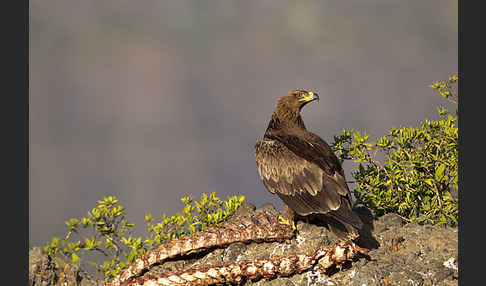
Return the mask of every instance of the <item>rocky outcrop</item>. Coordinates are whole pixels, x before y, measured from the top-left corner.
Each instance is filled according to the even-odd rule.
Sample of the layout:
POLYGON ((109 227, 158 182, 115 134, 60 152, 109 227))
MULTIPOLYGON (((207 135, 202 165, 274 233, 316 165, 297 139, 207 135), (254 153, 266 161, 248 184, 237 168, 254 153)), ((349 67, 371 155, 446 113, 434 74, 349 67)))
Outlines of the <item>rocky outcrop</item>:
MULTIPOLYGON (((359 254, 352 260, 340 265, 325 269, 317 263, 308 270, 301 273, 295 273, 287 277, 252 280, 243 280, 243 285, 355 285, 458 285, 458 237, 457 228, 425 226, 407 224, 397 215, 389 214, 374 220, 367 209, 361 208, 357 210, 368 227, 357 242, 361 246, 371 249, 367 254, 359 254)), ((178 272, 191 269, 257 260, 279 256, 289 257, 295 254, 311 253, 320 248, 334 245, 339 241, 325 226, 318 217, 311 217, 309 221, 298 221, 296 235, 286 242, 267 242, 233 243, 221 248, 210 249, 191 254, 173 258, 160 265, 153 265, 143 275, 147 277, 157 277, 170 272, 178 272)), ((68 285, 61 282, 69 281, 71 285, 102 285, 101 281, 84 280, 82 275, 74 266, 41 254, 39 248, 33 248, 30 252, 29 274, 30 285, 68 285)), ((243 216, 255 213, 265 213, 277 217, 279 213, 272 205, 266 204, 257 209, 250 203, 239 209, 237 216, 243 216)))
POLYGON ((29 251, 29 286, 48 286, 53 285, 72 286, 76 285, 85 286, 99 286, 103 285, 103 281, 94 280, 87 278, 77 266, 69 263, 59 257, 52 257, 44 253, 41 247, 32 247, 29 251))

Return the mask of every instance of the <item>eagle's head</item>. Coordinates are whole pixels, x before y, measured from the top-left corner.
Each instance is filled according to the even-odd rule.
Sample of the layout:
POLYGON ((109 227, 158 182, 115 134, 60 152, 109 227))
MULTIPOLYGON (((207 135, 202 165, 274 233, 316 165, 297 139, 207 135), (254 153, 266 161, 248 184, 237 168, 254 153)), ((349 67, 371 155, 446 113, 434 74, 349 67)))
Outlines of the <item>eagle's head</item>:
POLYGON ((306 104, 315 100, 319 100, 319 97, 317 93, 312 92, 301 89, 295 89, 288 92, 280 97, 277 102, 276 107, 271 120, 267 129, 268 133, 272 130, 279 130, 283 128, 296 128, 296 127, 305 129, 305 125, 300 115, 300 111, 306 104))
POLYGON ((306 104, 315 100, 319 100, 319 97, 317 93, 300 89, 294 89, 296 90, 291 90, 279 98, 277 102, 277 110, 280 110, 293 113, 297 113, 300 112, 301 108, 306 105, 306 104))

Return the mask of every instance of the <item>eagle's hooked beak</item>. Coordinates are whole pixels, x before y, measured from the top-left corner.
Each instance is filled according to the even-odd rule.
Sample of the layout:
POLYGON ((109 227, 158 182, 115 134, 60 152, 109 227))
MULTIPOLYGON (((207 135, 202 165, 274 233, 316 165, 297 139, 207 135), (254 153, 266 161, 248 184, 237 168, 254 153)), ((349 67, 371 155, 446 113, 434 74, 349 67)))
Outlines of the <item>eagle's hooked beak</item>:
POLYGON ((308 92, 307 95, 302 97, 298 99, 299 101, 307 103, 315 100, 319 101, 319 97, 317 93, 312 92, 308 92))

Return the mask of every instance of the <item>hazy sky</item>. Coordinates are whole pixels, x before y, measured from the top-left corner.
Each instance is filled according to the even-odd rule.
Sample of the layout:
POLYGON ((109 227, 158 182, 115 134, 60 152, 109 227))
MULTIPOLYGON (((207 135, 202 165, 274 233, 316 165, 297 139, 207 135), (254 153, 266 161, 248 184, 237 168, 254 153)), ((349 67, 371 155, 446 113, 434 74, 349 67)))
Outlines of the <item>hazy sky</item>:
MULTIPOLYGON (((142 231, 144 214, 150 213, 157 217, 163 212, 171 215, 182 207, 179 197, 191 194, 198 198, 202 192, 214 192, 222 198, 236 194, 246 195, 247 201, 259 205, 268 201, 281 208, 280 200, 266 191, 258 176, 253 153, 254 143, 262 137, 278 97, 290 89, 303 88, 319 93, 321 100, 304 108, 303 117, 307 127, 330 143, 342 128, 352 128, 380 137, 391 127, 415 125, 426 118, 436 119, 435 105, 442 104, 451 110, 456 109, 427 87, 432 81, 445 79, 458 70, 457 1, 441 0, 415 1, 375 0, 321 1, 228 1, 195 1, 131 0, 101 1, 30 0, 30 245, 37 245, 65 232, 64 220, 84 216, 105 196, 115 195, 127 209, 128 216, 142 231)), ((353 164, 344 164, 349 179, 353 164)))

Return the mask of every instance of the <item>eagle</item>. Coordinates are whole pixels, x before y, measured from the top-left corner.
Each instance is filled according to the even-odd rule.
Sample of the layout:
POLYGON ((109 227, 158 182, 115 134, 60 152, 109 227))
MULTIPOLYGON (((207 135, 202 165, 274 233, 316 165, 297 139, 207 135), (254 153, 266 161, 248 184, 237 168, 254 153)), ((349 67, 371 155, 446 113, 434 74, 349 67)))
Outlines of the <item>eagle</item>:
POLYGON ((318 93, 298 89, 288 91, 278 99, 275 109, 264 135, 263 140, 257 141, 254 147, 256 161, 260 177, 267 190, 273 194, 277 194, 284 203, 284 217, 293 223, 297 215, 303 217, 315 214, 324 218, 331 232, 343 239, 353 239, 358 237, 363 224, 359 216, 352 210, 348 186, 345 180, 345 175, 340 162, 328 144, 317 135, 307 130, 300 114, 301 109, 310 102, 319 101, 318 93))

